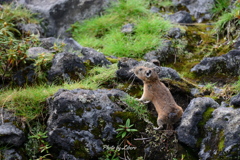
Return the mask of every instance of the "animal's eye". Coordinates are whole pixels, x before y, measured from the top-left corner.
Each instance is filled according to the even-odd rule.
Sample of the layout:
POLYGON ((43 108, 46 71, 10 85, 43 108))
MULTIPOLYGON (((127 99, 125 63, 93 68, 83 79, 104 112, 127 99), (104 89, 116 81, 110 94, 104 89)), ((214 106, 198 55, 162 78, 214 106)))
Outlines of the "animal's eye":
POLYGON ((143 69, 144 68, 140 68, 139 71, 142 71, 143 69))

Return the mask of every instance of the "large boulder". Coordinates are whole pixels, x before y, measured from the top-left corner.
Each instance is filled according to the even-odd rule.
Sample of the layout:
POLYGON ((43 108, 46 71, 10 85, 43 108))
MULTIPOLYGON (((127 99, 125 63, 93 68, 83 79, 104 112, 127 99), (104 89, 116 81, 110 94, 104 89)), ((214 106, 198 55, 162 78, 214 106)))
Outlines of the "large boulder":
POLYGON ((115 136, 117 133, 114 127, 114 123, 121 123, 122 121, 120 118, 112 116, 117 112, 122 110, 117 104, 112 101, 114 99, 118 99, 126 95, 126 93, 122 91, 113 89, 109 90, 101 89, 92 91, 92 90, 77 89, 73 90, 65 90, 61 89, 55 94, 52 97, 48 98, 49 118, 47 123, 48 125, 47 129, 48 131, 48 140, 52 146, 58 159, 64 159, 69 156, 72 159, 80 159, 82 158, 87 159, 95 157, 96 158, 99 153, 103 152, 103 144, 105 144, 112 140, 115 141, 115 136))
POLYGON ((215 5, 215 0, 174 0, 172 1, 176 4, 174 5, 180 5, 184 6, 189 10, 191 15, 195 17, 200 24, 202 21, 211 19, 211 15, 210 11, 215 5))
POLYGON ((240 50, 232 50, 228 52, 228 53, 221 56, 217 57, 204 58, 200 63, 194 66, 191 70, 191 72, 194 72, 199 75, 205 74, 206 75, 224 74, 236 76, 240 75, 240 50))
POLYGON ((89 18, 98 14, 102 11, 103 11, 105 7, 107 7, 110 1, 111 0, 53 0, 49 1, 35 0, 31 1, 27 0, 17 0, 22 4, 23 4, 31 10, 40 14, 38 15, 45 19, 42 24, 45 25, 46 31, 46 35, 47 37, 52 36, 61 36, 67 33, 64 32, 69 28, 71 24, 75 23, 77 21, 81 21, 87 18, 89 18))
POLYGON ((200 131, 198 127, 198 125, 203 119, 203 115, 206 110, 210 107, 210 108, 215 109, 219 107, 219 104, 212 99, 210 98, 202 97, 204 98, 198 97, 200 98, 194 98, 190 103, 184 112, 181 122, 178 128, 177 127, 178 140, 183 143, 192 148, 196 148, 196 143, 197 145, 198 138, 200 138, 200 131))

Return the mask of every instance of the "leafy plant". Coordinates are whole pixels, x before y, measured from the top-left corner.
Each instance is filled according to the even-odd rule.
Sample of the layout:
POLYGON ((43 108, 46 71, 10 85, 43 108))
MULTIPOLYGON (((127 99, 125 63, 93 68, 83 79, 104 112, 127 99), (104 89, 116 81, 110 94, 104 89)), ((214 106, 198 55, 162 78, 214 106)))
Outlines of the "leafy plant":
POLYGON ((134 126, 134 124, 130 124, 130 119, 127 119, 126 123, 124 124, 126 125, 119 125, 119 128, 115 131, 119 131, 118 136, 117 134, 117 138, 120 137, 123 139, 127 137, 128 135, 129 134, 133 132, 135 132, 138 130, 136 129, 131 129, 132 126, 134 126))
POLYGON ((3 83, 5 80, 7 75, 8 76, 13 73, 12 72, 16 70, 20 67, 25 64, 25 61, 27 57, 26 54, 26 50, 32 47, 37 45, 39 41, 35 36, 31 35, 30 35, 26 37, 21 37, 21 33, 19 31, 16 27, 16 23, 29 23, 33 22, 37 23, 37 21, 33 18, 33 14, 29 11, 26 9, 20 6, 8 5, 3 5, 4 9, 0 10, 0 45, 1 43, 0 52, 0 78, 1 76, 3 83))
POLYGON ((28 135, 28 141, 25 145, 25 149, 27 150, 27 154, 31 160, 42 160, 51 157, 51 155, 49 152, 49 150, 51 147, 46 140, 47 136, 47 132, 45 131, 44 133, 44 128, 41 124, 37 123, 35 127, 33 128, 30 127, 30 131, 28 135))

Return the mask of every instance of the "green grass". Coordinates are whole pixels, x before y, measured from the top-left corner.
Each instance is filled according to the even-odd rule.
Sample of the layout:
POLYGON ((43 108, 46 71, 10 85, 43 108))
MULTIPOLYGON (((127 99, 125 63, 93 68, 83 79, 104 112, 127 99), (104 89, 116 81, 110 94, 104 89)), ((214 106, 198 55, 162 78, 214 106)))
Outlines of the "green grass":
POLYGON ((165 20, 156 14, 151 14, 148 8, 148 4, 146 0, 120 0, 118 3, 116 2, 111 5, 113 6, 109 8, 104 15, 87 20, 81 23, 75 23, 70 29, 74 37, 80 44, 84 46, 93 48, 98 50, 102 52, 106 55, 114 55, 119 57, 123 57, 140 58, 147 52, 155 49, 161 46, 162 42, 163 35, 173 26, 170 22, 165 20), (122 26, 129 23, 133 23, 135 25, 134 29, 134 33, 130 34, 126 34, 121 32, 122 26))
POLYGON ((0 90, 0 107, 3 107, 11 110, 15 112, 16 116, 20 116, 21 117, 25 120, 27 121, 31 121, 42 115, 44 115, 45 109, 45 103, 47 98, 51 96, 55 93, 60 89, 62 88, 71 90, 77 88, 90 89, 94 90, 95 89, 101 88, 101 86, 100 85, 106 82, 111 81, 115 78, 115 72, 117 69, 117 64, 112 65, 108 67, 110 68, 99 67, 95 67, 90 71, 85 79, 79 82, 71 83, 72 84, 65 83, 61 85, 56 86, 52 85, 53 86, 46 85, 28 86, 25 88, 12 89, 4 90, 0 90))
MULTIPOLYGON (((232 9, 226 7, 231 3, 226 1, 228 0, 217 0, 222 3, 217 3, 217 4, 213 10, 213 13, 219 13, 220 15, 218 18, 217 23, 216 21, 214 29, 213 31, 218 34, 222 34, 228 39, 230 38, 230 34, 235 34, 240 35, 238 34, 239 30, 238 29, 240 21, 239 22, 240 15, 240 11, 239 13, 240 7, 240 3, 237 1, 234 3, 232 9)), ((234 36, 233 38, 235 38, 234 36)))

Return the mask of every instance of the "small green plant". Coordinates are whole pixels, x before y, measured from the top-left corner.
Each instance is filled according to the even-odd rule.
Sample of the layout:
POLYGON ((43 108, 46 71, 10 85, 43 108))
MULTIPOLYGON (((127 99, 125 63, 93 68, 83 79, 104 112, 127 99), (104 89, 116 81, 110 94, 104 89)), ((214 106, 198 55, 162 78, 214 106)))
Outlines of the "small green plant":
POLYGON ((211 10, 210 12, 214 15, 212 16, 218 16, 216 15, 221 14, 225 13, 228 8, 230 4, 230 1, 228 0, 215 0, 215 5, 211 10))
POLYGON ((143 120, 147 120, 148 118, 148 111, 145 105, 143 104, 133 97, 132 97, 129 95, 128 95, 121 100, 126 103, 127 107, 125 110, 127 111, 134 112, 139 118, 143 120))
POLYGON ((35 73, 38 75, 36 76, 38 80, 43 81, 47 81, 46 76, 47 76, 46 72, 48 68, 49 70, 51 62, 51 61, 53 57, 53 55, 46 55, 45 53, 41 53, 37 58, 35 61, 34 66, 35 73))
POLYGON ((27 152, 27 154, 31 160, 42 160, 51 157, 51 155, 49 152, 49 150, 51 147, 46 140, 47 136, 47 132, 45 131, 44 130, 45 126, 44 128, 40 123, 37 122, 35 127, 33 128, 30 127, 30 125, 29 124, 30 129, 30 131, 28 135, 28 140, 26 144, 25 143, 25 148, 27 152))
POLYGON ((136 129, 131 129, 132 126, 134 126, 134 124, 130 124, 130 119, 127 119, 126 123, 124 124, 126 125, 119 125, 119 128, 115 131, 119 131, 118 136, 117 134, 117 139, 119 137, 123 139, 127 137, 128 135, 129 137, 129 134, 133 133, 131 132, 135 132, 138 130, 136 129))

